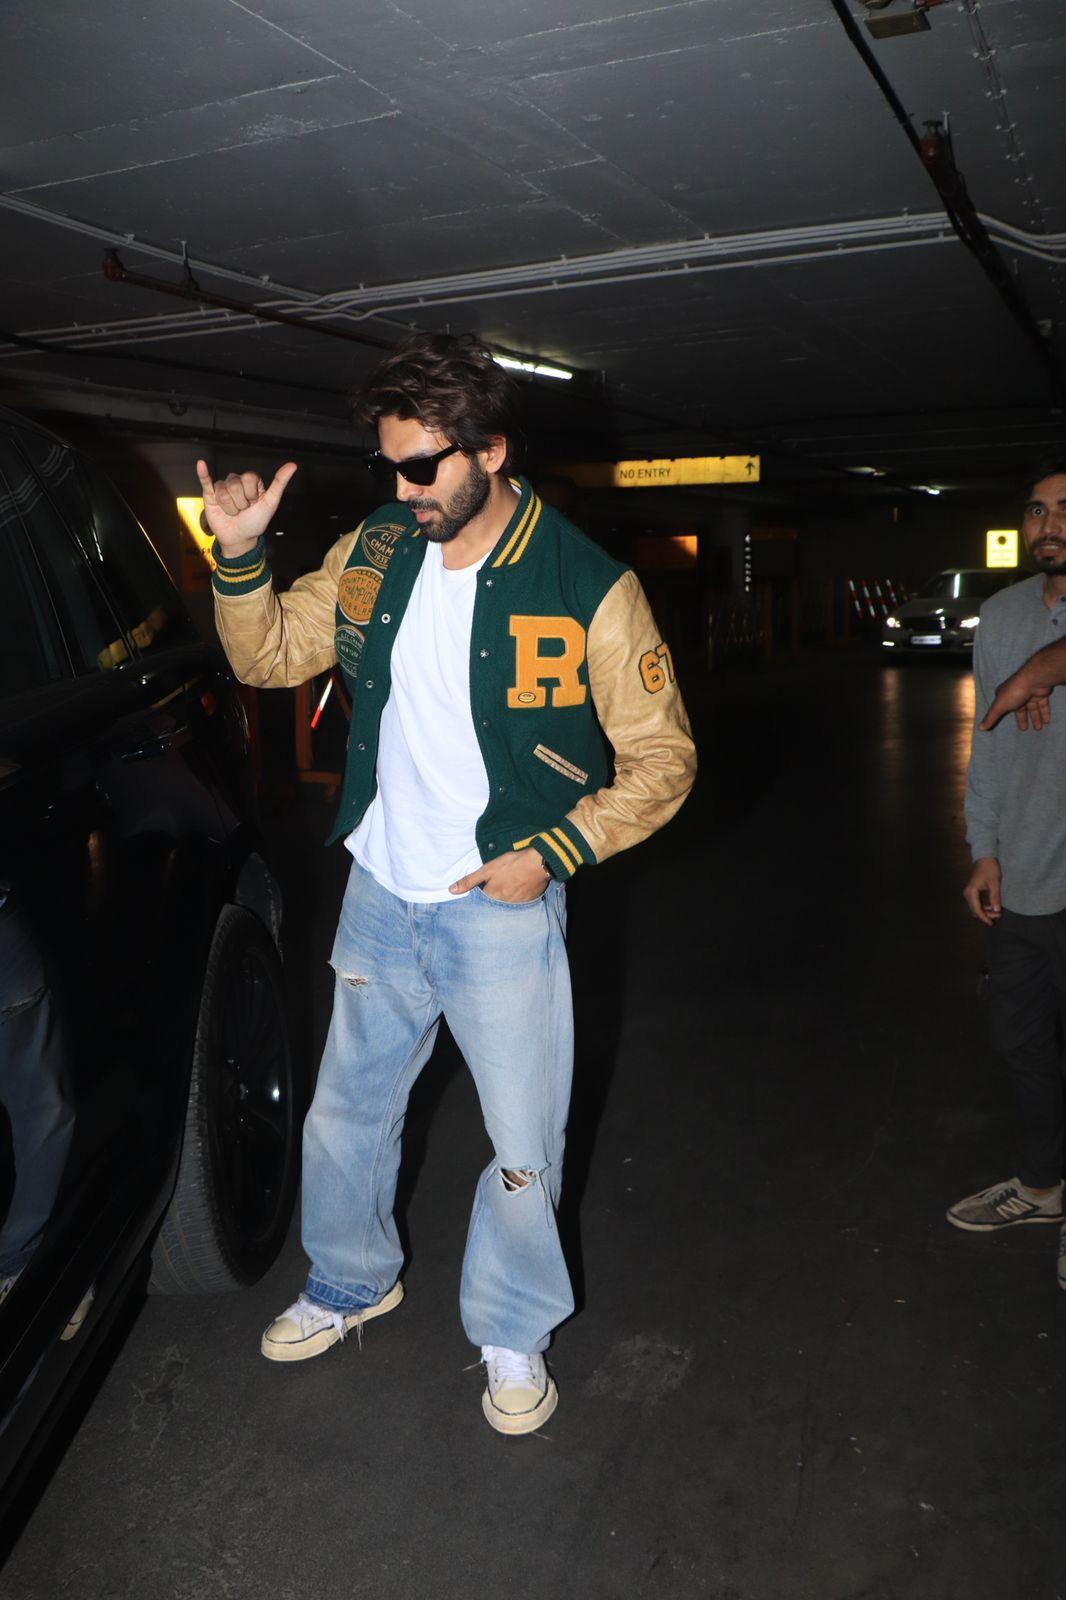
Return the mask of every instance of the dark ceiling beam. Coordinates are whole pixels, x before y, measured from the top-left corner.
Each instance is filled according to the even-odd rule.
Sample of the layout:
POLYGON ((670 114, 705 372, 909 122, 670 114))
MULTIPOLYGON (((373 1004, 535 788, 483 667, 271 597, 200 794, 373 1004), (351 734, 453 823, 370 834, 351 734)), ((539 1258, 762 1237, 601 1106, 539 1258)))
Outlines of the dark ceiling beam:
MULTIPOLYGON (((110 349, 70 346, 54 342, 48 342, 8 330, 0 329, 0 345, 9 344, 14 348, 64 361, 110 361, 200 376, 213 377, 330 398, 345 404, 349 398, 345 391, 239 369, 225 368, 207 364, 183 362, 169 357, 155 357, 128 353, 126 348, 110 349)), ((4 369, 0 367, 0 380, 4 369)))

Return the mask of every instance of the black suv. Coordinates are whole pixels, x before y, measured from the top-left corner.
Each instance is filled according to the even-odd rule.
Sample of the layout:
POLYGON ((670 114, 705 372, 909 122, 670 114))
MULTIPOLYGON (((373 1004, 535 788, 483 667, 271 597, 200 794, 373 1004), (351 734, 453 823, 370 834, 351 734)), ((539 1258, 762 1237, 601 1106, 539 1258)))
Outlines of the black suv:
POLYGON ((286 1235, 297 1185, 300 1091, 288 1044, 278 952, 280 896, 257 843, 248 727, 234 681, 220 652, 201 641, 143 529, 94 463, 35 425, 0 412, 0 1499, 11 1492, 150 1257, 152 1286, 166 1292, 212 1291, 251 1284, 271 1265, 286 1235))

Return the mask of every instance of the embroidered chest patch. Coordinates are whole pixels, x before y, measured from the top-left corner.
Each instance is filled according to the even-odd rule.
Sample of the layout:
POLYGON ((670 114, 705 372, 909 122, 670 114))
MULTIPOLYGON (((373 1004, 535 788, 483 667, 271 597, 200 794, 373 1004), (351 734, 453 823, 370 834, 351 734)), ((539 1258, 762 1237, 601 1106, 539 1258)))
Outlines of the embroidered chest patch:
POLYGON ((387 567, 392 556, 397 542, 403 533, 403 527, 399 525, 386 525, 364 530, 361 535, 361 547, 368 559, 383 570, 387 567))
POLYGON ((359 628, 349 625, 343 625, 336 628, 334 638, 334 646, 339 663, 353 677, 358 668, 365 642, 365 635, 359 628))
POLYGON ((341 576, 338 588, 338 604, 344 616, 351 622, 364 625, 370 621, 382 581, 383 573, 375 568, 359 566, 345 570, 341 576))

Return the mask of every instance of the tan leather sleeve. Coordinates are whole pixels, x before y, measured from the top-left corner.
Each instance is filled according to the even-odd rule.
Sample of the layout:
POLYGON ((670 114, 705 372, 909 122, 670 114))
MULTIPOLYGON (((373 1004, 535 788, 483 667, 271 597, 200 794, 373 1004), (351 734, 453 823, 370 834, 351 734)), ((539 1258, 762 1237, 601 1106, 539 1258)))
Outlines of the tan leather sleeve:
POLYGON ((582 798, 566 817, 580 832, 599 861, 641 841, 666 824, 685 800, 694 782, 697 761, 688 718, 674 675, 672 662, 636 573, 627 571, 608 592, 598 608, 588 630, 587 654, 590 689, 599 721, 614 750, 614 783, 582 798))
POLYGON ((215 622, 221 642, 237 679, 256 688, 295 686, 335 665, 334 634, 339 580, 359 533, 359 529, 335 542, 318 570, 298 578, 288 591, 278 595, 271 581, 244 595, 222 596, 215 592, 215 622))

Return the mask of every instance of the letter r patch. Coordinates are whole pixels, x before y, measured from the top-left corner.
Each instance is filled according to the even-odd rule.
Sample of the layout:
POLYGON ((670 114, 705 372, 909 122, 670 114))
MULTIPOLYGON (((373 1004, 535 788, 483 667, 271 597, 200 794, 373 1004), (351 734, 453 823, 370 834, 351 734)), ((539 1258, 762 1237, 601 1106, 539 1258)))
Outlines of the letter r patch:
POLYGON ((543 682, 555 680, 551 695, 551 706, 578 706, 585 702, 589 689, 579 680, 579 669, 586 658, 586 630, 573 618, 511 615, 510 632, 515 640, 515 683, 507 690, 507 704, 510 709, 533 709, 545 707, 547 695, 543 682), (543 654, 540 646, 550 641, 562 646, 551 654, 543 654))

